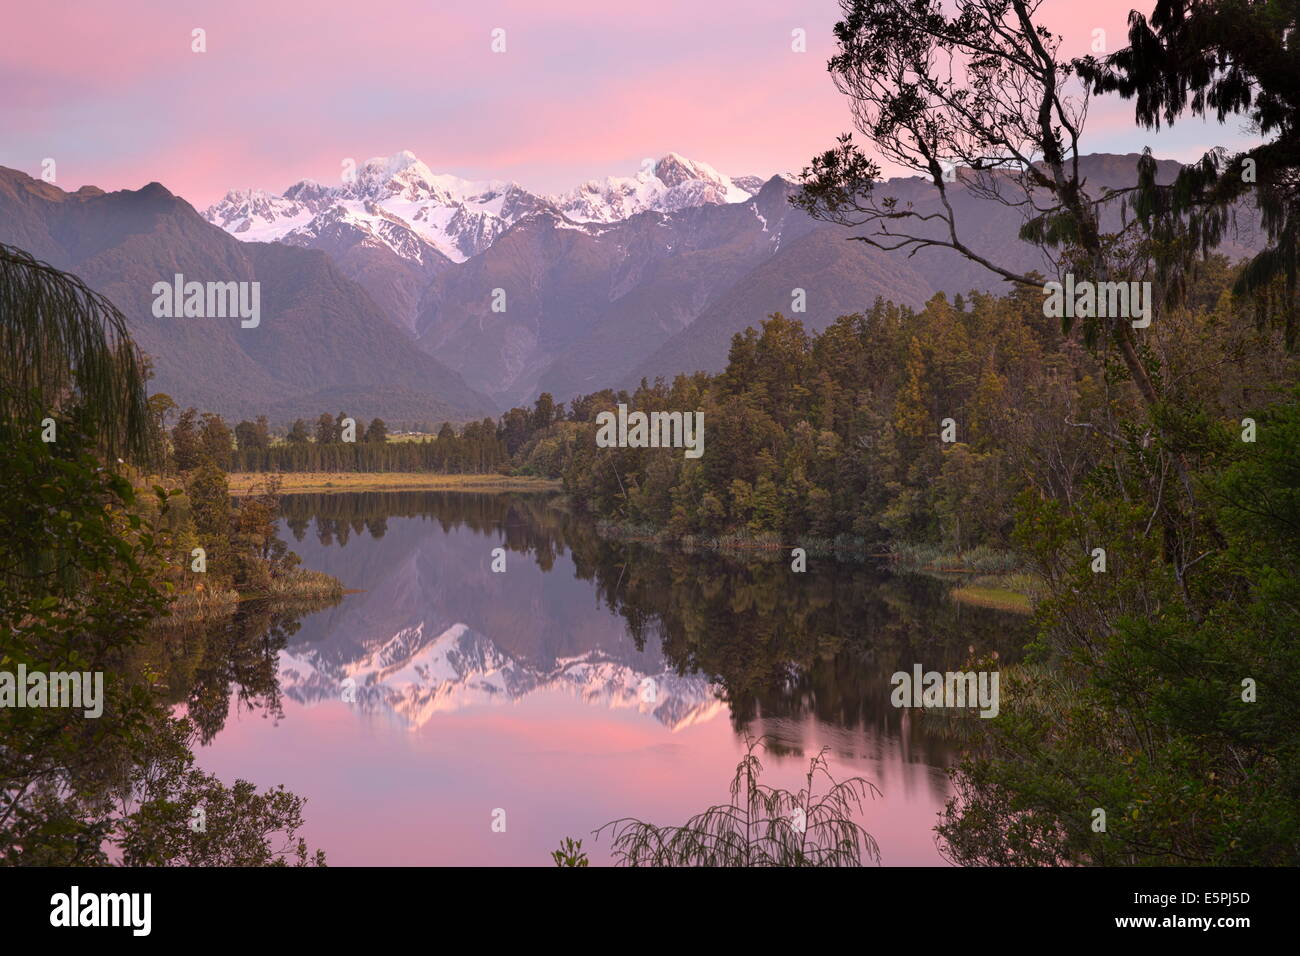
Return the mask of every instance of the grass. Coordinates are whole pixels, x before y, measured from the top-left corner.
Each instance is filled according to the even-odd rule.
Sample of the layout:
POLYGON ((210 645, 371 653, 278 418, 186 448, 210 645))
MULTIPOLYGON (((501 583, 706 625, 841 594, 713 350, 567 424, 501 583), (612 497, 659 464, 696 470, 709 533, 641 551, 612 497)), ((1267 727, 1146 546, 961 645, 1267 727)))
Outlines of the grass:
POLYGON ((969 586, 954 588, 950 593, 953 599, 969 604, 983 606, 1011 612, 1028 614, 1032 612, 1032 602, 1029 596, 1006 587, 990 587, 969 586))
POLYGON ((955 554, 936 545, 903 543, 896 546, 897 557, 895 567, 956 583, 950 592, 952 598, 960 602, 1016 613, 1029 614, 1033 609, 1035 581, 1033 576, 1020 571, 1017 557, 1010 552, 979 546, 955 554))
POLYGON ((1017 570, 1019 561, 1014 554, 980 545, 957 553, 938 545, 905 543, 893 545, 897 566, 907 570, 948 573, 1011 574, 1017 570))
MULTIPOLYGON (((281 492, 342 492, 416 490, 509 491, 559 491, 562 483, 552 479, 494 474, 473 474, 401 473, 395 472, 373 473, 342 472, 332 473, 308 472, 282 473, 281 492)), ((248 495, 269 476, 265 473, 232 473, 229 477, 231 495, 248 495)))
POLYGON ((271 597, 275 599, 319 600, 338 599, 343 596, 344 590, 340 581, 332 576, 319 571, 297 568, 287 575, 272 579, 271 597))
POLYGON ((232 590, 210 590, 197 588, 178 593, 169 604, 170 615, 159 619, 159 623, 165 626, 212 619, 233 613, 240 599, 239 594, 232 590))

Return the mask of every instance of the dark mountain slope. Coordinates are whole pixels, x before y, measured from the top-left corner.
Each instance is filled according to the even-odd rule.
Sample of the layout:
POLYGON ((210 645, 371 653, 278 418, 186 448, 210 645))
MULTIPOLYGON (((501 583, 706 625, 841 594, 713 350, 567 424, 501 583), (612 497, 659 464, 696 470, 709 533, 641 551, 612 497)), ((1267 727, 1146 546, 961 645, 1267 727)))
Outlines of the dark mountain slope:
POLYGON ((118 305, 129 320, 132 334, 154 363, 155 377, 150 390, 169 393, 177 402, 239 418, 265 414, 275 422, 322 412, 322 396, 343 388, 359 402, 345 410, 353 414, 405 420, 463 420, 495 411, 490 401, 468 387, 458 374, 412 346, 409 336, 391 322, 367 294, 336 267, 325 252, 275 244, 241 243, 201 218, 189 205, 155 182, 138 191, 104 192, 84 189, 71 195, 16 171, 0 168, 0 241, 21 247, 79 276, 118 305), (243 329, 239 318, 155 318, 153 285, 181 273, 187 281, 260 282, 260 325, 243 329))

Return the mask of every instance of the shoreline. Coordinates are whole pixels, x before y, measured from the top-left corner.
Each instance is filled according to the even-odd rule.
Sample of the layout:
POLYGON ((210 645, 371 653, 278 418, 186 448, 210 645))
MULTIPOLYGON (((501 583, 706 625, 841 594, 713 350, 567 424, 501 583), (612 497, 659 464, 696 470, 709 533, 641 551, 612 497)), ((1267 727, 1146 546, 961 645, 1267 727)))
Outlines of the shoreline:
MULTIPOLYGON (((549 492, 562 490, 562 482, 552 479, 494 474, 458 474, 390 472, 369 473, 361 472, 280 472, 282 494, 423 490, 476 491, 522 491, 549 492)), ((255 493, 256 487, 276 472, 241 472, 228 474, 230 494, 237 497, 255 493)))
POLYGON ((662 530, 597 519, 597 532, 608 539, 645 543, 653 547, 669 547, 684 550, 707 550, 724 554, 769 553, 788 552, 795 547, 803 547, 807 555, 854 563, 873 561, 883 563, 896 573, 924 575, 944 582, 949 586, 948 597, 958 602, 1024 615, 1032 614, 1034 605, 1032 576, 1013 564, 1010 554, 978 549, 966 555, 946 553, 935 546, 904 544, 892 551, 880 552, 868 549, 861 540, 810 538, 798 545, 781 543, 776 535, 733 534, 711 537, 692 535, 672 536, 662 530), (966 561, 971 557, 982 559, 971 563, 993 565, 972 567, 966 561))

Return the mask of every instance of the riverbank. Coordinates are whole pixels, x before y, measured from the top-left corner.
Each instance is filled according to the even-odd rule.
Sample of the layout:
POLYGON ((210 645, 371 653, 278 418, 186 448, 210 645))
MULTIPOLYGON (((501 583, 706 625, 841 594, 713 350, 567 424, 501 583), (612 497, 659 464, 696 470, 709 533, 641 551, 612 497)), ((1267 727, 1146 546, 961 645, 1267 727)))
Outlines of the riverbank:
POLYGON ((154 622, 155 626, 167 627, 191 623, 205 623, 233 615, 242 601, 266 601, 276 606, 307 604, 326 606, 340 600, 346 592, 340 580, 326 573, 298 567, 271 580, 269 589, 241 592, 231 589, 208 589, 200 583, 176 594, 168 604, 167 613, 154 622))
POLYGON ((601 536, 689 550, 711 550, 732 554, 761 553, 790 555, 794 547, 802 548, 808 557, 825 557, 848 561, 883 561, 893 570, 935 577, 951 585, 950 598, 961 602, 1021 614, 1032 613, 1035 589, 1035 577, 1025 571, 1014 554, 981 546, 961 553, 949 553, 934 545, 895 544, 888 549, 870 546, 862 539, 845 535, 833 539, 807 538, 796 543, 784 542, 774 534, 746 535, 731 534, 713 537, 693 535, 675 536, 651 527, 599 520, 597 526, 601 536))
MULTIPOLYGON (((315 493, 425 490, 504 492, 548 492, 561 490, 563 484, 559 480, 495 474, 451 474, 423 473, 293 472, 280 474, 280 493, 311 492, 315 493)), ((231 473, 229 477, 230 494, 240 496, 256 493, 271 473, 231 473)))
POLYGON ((963 603, 992 608, 1019 614, 1030 614, 1033 610, 1033 600, 1029 594, 1012 586, 1009 582, 999 580, 987 585, 969 585, 953 588, 949 593, 950 597, 963 603))
POLYGON ((954 601, 1021 614, 1032 614, 1037 582, 1036 577, 1025 570, 1014 553, 981 546, 959 553, 946 552, 937 546, 902 544, 896 546, 893 564, 896 568, 937 578, 953 585, 949 595, 954 601))

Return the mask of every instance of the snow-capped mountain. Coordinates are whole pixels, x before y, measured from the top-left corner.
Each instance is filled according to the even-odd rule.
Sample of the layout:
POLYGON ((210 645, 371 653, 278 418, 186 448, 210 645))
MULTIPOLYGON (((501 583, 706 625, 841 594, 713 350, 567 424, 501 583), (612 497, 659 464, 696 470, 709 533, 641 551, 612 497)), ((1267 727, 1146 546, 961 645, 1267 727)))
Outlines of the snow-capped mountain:
POLYGON ((385 714, 416 731, 436 715, 475 706, 509 703, 535 692, 551 690, 570 694, 589 705, 617 709, 636 709, 674 730, 709 720, 727 709, 706 679, 667 672, 650 676, 594 652, 579 658, 556 661, 553 668, 542 670, 519 661, 501 651, 491 640, 460 623, 433 634, 422 623, 402 630, 370 650, 365 657, 341 665, 326 662, 311 644, 280 653, 280 687, 285 696, 304 704, 343 699, 345 687, 355 691, 354 705, 370 713, 385 714))
POLYGON ((568 192, 551 198, 555 205, 570 219, 576 222, 615 222, 644 211, 674 212, 699 205, 743 202, 749 200, 763 183, 755 177, 743 177, 745 185, 722 174, 707 164, 687 159, 675 153, 671 153, 656 162, 647 158, 634 177, 608 177, 604 180, 591 180, 568 192))
POLYGON ((230 190, 223 199, 203 212, 204 218, 244 241, 274 241, 296 227, 309 223, 316 214, 319 203, 302 202, 283 196, 278 196, 260 189, 230 190))
POLYGON ((339 246, 361 244, 386 247, 403 259, 423 265, 432 265, 447 261, 445 253, 401 218, 372 201, 366 200, 359 205, 340 202, 325 206, 312 218, 277 237, 282 243, 312 248, 332 244, 339 246))
POLYGON ((279 197, 261 190, 232 191, 203 213, 206 219, 245 241, 279 241, 308 246, 314 237, 328 228, 350 227, 362 238, 385 245, 404 258, 418 258, 425 244, 453 261, 462 261, 483 250, 519 218, 551 208, 548 202, 513 183, 501 181, 472 181, 434 173, 408 150, 391 157, 371 159, 357 169, 349 181, 331 187, 309 180, 298 182, 279 197))
POLYGON ((356 170, 352 181, 331 187, 305 179, 278 196, 262 190, 233 190, 203 213, 204 217, 241 240, 312 246, 325 231, 346 231, 356 243, 387 247, 403 259, 427 263, 428 249, 459 263, 488 248, 503 232, 525 217, 548 212, 571 224, 617 222, 644 211, 672 212, 695 206, 747 201, 762 184, 756 177, 729 178, 707 165, 671 153, 656 162, 648 159, 634 176, 591 181, 553 198, 533 193, 510 181, 468 181, 451 175, 435 174, 409 150, 390 157, 371 159, 356 170))

